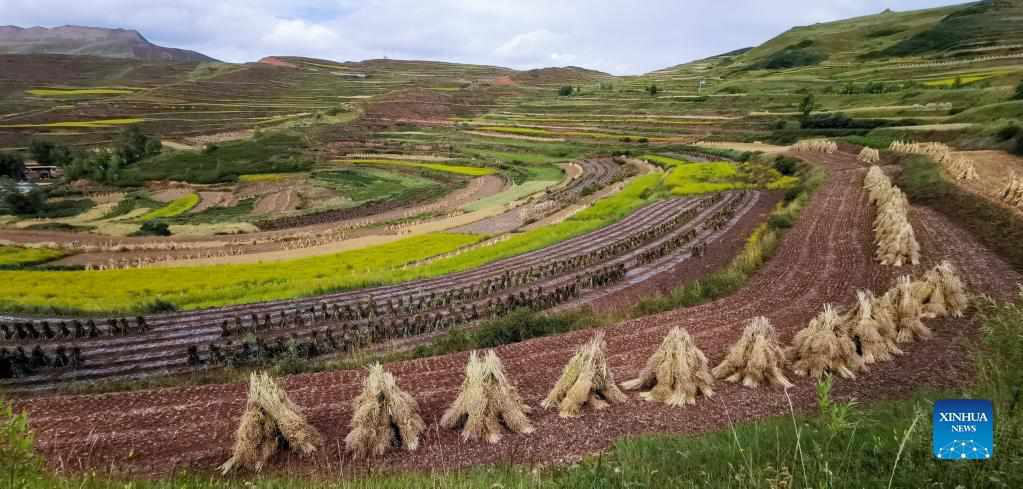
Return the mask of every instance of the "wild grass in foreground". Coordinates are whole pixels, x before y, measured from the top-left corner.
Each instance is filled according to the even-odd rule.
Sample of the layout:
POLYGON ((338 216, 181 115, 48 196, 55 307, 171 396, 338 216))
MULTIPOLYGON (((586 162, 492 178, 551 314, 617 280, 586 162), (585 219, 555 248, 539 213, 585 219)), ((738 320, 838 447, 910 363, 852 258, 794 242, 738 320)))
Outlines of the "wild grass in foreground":
MULTIPOLYGON (((830 379, 818 385, 817 412, 770 418, 696 436, 656 435, 621 440, 605 453, 572 465, 551 468, 487 466, 461 471, 375 475, 352 479, 352 474, 324 474, 321 480, 292 479, 269 474, 246 480, 183 474, 162 480, 120 481, 93 475, 65 477, 41 471, 31 449, 31 436, 22 417, 0 410, 0 474, 7 486, 16 489, 226 489, 230 488, 319 489, 462 488, 665 488, 736 489, 981 488, 1015 488, 1023 485, 1023 406, 1019 401, 1023 372, 1023 300, 1023 291, 1015 303, 983 303, 978 307, 982 336, 975 352, 976 381, 962 392, 918 392, 911 398, 868 405, 832 398, 830 379), (990 461, 940 462, 931 455, 931 411, 933 400, 952 397, 991 399, 995 406, 995 455, 990 461)), ((729 409, 718 401, 708 400, 705 404, 684 409, 729 409)))

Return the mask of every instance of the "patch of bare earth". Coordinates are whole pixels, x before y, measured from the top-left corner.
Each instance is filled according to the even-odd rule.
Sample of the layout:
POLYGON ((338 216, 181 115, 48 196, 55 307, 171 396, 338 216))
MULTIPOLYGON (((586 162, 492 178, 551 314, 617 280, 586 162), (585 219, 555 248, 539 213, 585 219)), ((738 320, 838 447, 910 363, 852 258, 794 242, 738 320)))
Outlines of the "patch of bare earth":
MULTIPOLYGON (((325 437, 322 449, 305 459, 288 453, 274 459, 272 470, 284 474, 329 477, 369 470, 439 470, 491 463, 554 463, 574 460, 607 447, 620 437, 650 433, 699 433, 723 429, 732 423, 788 412, 786 393, 775 388, 748 389, 721 381, 714 385, 718 395, 683 410, 635 400, 572 419, 560 418, 556 412, 539 410, 538 405, 575 349, 591 336, 589 330, 497 347, 512 380, 535 411, 531 418, 537 431, 530 435, 506 435, 501 443, 463 442, 457 432, 435 428, 442 412, 458 394, 467 352, 389 364, 401 385, 416 397, 429 428, 416 452, 393 452, 379 459, 356 461, 342 451, 351 415, 350 401, 360 390, 364 371, 348 370, 285 377, 284 386, 325 437)), ((873 259, 872 211, 861 188, 864 171, 850 154, 805 156, 831 169, 828 181, 817 191, 795 226, 784 237, 775 256, 734 295, 703 305, 624 322, 606 329, 610 367, 619 381, 635 375, 672 326, 685 326, 713 362, 721 360, 749 317, 767 315, 785 342, 828 302, 851 304, 856 288, 886 289, 897 274, 911 272, 880 267, 873 259)), ((126 476, 166 474, 183 469, 209 471, 228 458, 236 425, 245 407, 246 385, 230 384, 90 396, 65 396, 15 402, 15 409, 27 409, 41 451, 53 467, 73 471, 114 469, 126 476)), ((933 340, 905 345, 906 354, 889 363, 878 365, 855 380, 836 380, 834 394, 837 399, 873 400, 905 396, 922 386, 949 387, 967 380, 971 360, 966 350, 978 327, 970 318, 929 322, 936 334, 933 340)), ((915 215, 924 248, 925 266, 945 257, 957 264, 974 291, 1005 297, 1021 278, 1004 262, 942 216, 917 209, 915 215)), ((787 391, 797 409, 810 409, 815 403, 814 382, 793 376, 797 386, 787 391)))

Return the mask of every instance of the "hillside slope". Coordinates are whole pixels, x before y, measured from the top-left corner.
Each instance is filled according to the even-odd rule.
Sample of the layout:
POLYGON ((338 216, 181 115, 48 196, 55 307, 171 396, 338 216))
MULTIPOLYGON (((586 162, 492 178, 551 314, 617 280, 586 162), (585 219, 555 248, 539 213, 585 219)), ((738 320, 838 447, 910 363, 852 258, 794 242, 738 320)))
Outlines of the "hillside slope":
POLYGON ((129 58, 150 61, 179 62, 204 62, 216 60, 200 53, 181 49, 163 47, 151 43, 135 30, 72 26, 23 28, 15 26, 0 26, 0 54, 54 54, 87 55, 118 58, 129 58))

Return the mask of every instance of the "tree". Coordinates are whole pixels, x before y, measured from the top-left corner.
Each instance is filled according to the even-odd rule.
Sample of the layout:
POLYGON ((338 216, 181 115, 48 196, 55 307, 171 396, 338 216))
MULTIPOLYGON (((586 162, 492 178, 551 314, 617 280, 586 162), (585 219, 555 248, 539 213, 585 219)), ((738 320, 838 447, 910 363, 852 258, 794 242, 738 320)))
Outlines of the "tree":
POLYGON ((953 84, 953 88, 955 89, 959 89, 963 87, 963 81, 961 76, 956 76, 956 77, 953 84))
POLYGON ((816 108, 815 103, 815 96, 811 93, 806 95, 800 104, 799 108, 804 117, 808 117, 814 110, 816 108))
POLYGON ((1021 80, 1017 86, 1013 98, 1013 100, 1023 100, 1023 80, 1021 80))
POLYGON ((43 140, 34 140, 30 142, 29 153, 32 158, 41 164, 63 166, 69 163, 73 160, 73 156, 69 148, 63 145, 43 140))
POLYGON ((15 180, 21 180, 25 178, 25 167, 23 158, 19 154, 2 152, 4 153, 0 153, 0 176, 6 176, 15 180))
POLYGON ((13 213, 20 215, 33 215, 45 209, 46 205, 46 200, 42 191, 36 189, 26 193, 22 193, 17 191, 7 194, 5 198, 6 203, 13 213))
POLYGON ((571 86, 562 86, 559 90, 559 95, 562 96, 569 96, 573 94, 574 88, 571 86))
POLYGON ((647 92, 652 96, 656 96, 660 91, 659 86, 658 88, 656 84, 652 84, 647 88, 647 92))
POLYGON ((148 221, 143 223, 139 230, 134 234, 137 236, 169 236, 172 234, 167 223, 158 221, 148 221))

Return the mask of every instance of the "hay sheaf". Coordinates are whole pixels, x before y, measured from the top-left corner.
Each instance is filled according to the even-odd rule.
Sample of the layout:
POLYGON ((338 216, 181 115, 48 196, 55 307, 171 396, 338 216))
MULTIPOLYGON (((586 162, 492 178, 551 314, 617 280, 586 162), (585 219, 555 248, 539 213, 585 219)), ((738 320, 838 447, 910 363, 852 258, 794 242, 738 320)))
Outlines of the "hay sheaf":
POLYGON ((701 394, 706 397, 713 396, 712 386, 714 379, 710 372, 707 358, 684 329, 677 327, 672 329, 655 352, 648 360, 638 377, 622 384, 626 390, 645 389, 649 391, 639 394, 644 400, 662 402, 674 407, 680 407, 686 404, 695 404, 697 395, 701 394))
POLYGON ((400 389, 394 377, 378 363, 370 367, 362 392, 353 401, 353 415, 350 426, 351 430, 345 439, 346 449, 354 453, 355 457, 360 458, 370 455, 378 456, 384 454, 390 447, 401 448, 411 451, 418 447, 420 436, 426 426, 418 412, 418 404, 412 396, 400 389))
POLYGON ((794 372, 801 376, 811 376, 819 379, 826 373, 836 373, 845 378, 855 378, 856 373, 864 371, 866 367, 863 358, 858 354, 855 342, 850 335, 847 321, 839 315, 831 304, 825 304, 824 310, 811 320, 807 326, 796 334, 787 353, 794 372))
POLYGON ((269 375, 264 372, 251 374, 248 401, 237 431, 232 457, 220 467, 223 474, 244 466, 258 472, 280 448, 286 446, 307 454, 314 452, 321 443, 321 434, 307 422, 300 409, 288 397, 285 391, 277 385, 269 375))
POLYGON ((491 351, 481 360, 475 351, 471 353, 466 368, 462 389, 457 398, 441 417, 441 425, 448 429, 462 429, 463 440, 484 438, 491 443, 497 443, 502 437, 502 427, 516 433, 528 434, 534 431, 527 415, 531 410, 505 375, 503 364, 495 352, 491 351))
POLYGON ((969 299, 966 293, 964 284, 951 263, 946 260, 924 273, 922 280, 913 282, 913 295, 923 308, 922 315, 927 318, 944 317, 950 314, 955 317, 962 317, 969 305, 969 299))
POLYGON ((712 372, 715 378, 722 379, 731 382, 740 382, 747 387, 754 388, 763 383, 778 385, 788 388, 793 385, 784 375, 786 360, 785 354, 778 342, 776 333, 768 318, 760 316, 752 319, 746 327, 738 341, 731 347, 725 358, 712 372))
POLYGON ((892 183, 879 167, 872 166, 864 179, 864 187, 868 193, 869 202, 877 205, 877 214, 874 223, 876 250, 876 259, 884 265, 900 267, 905 264, 918 264, 920 257, 920 247, 909 219, 909 203, 904 193, 892 183))
POLYGON ((626 395, 619 389, 607 364, 606 345, 603 333, 598 333, 587 343, 580 347, 564 368, 561 376, 542 404, 545 409, 558 408, 561 417, 572 417, 579 416, 584 406, 589 406, 595 409, 604 409, 611 403, 619 403, 628 401, 626 395))
POLYGON ((891 304, 887 297, 883 296, 879 298, 869 291, 859 290, 857 294, 857 305, 853 310, 847 320, 850 330, 850 335, 858 344, 864 363, 869 365, 878 362, 892 361, 894 355, 900 355, 904 353, 896 344, 897 331, 895 323, 891 313, 891 304))
POLYGON ((920 339, 930 339, 934 333, 921 321, 924 317, 923 306, 913 293, 914 288, 911 278, 907 275, 898 278, 896 286, 886 293, 890 299, 897 332, 896 339, 897 343, 908 343, 920 339))

